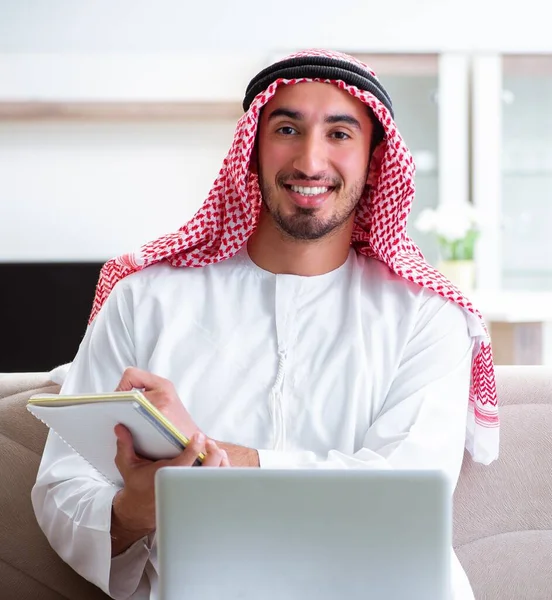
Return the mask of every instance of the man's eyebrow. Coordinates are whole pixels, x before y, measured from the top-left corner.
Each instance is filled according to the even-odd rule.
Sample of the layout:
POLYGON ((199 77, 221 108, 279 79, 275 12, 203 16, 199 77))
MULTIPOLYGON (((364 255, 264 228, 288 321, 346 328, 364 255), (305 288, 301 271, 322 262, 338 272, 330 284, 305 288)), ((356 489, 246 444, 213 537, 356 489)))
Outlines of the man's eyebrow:
POLYGON ((354 117, 350 115, 346 114, 337 114, 335 115, 330 115, 325 118, 325 122, 329 124, 333 124, 342 123, 348 124, 360 131, 361 129, 361 125, 359 121, 354 117))
POLYGON ((277 108, 270 113, 268 120, 269 121, 277 117, 281 116, 289 118, 293 120, 302 120, 304 115, 300 111, 296 111, 291 109, 283 108, 277 108))

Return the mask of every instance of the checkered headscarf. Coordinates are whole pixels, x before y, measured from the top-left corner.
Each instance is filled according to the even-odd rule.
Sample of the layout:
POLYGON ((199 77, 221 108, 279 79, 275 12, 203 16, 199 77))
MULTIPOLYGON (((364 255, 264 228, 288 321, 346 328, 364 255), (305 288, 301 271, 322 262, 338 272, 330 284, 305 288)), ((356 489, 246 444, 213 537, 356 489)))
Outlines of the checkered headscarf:
POLYGON ((466 445, 474 460, 487 464, 498 456, 499 424, 494 372, 490 340, 483 319, 467 297, 439 272, 426 263, 420 251, 406 233, 407 219, 415 193, 414 186, 415 168, 412 157, 395 125, 391 101, 374 72, 358 60, 341 53, 315 50, 296 53, 259 73, 248 86, 244 102, 245 113, 238 122, 233 143, 207 199, 191 220, 176 231, 144 245, 137 251, 108 261, 102 268, 90 320, 94 319, 116 282, 134 272, 163 260, 176 267, 202 267, 231 257, 241 249, 255 229, 261 204, 261 195, 257 176, 250 172, 249 166, 261 109, 274 95, 279 86, 315 81, 336 85, 369 106, 385 130, 385 147, 378 180, 365 194, 358 205, 351 243, 359 253, 382 261, 399 276, 431 290, 461 306, 466 313, 470 332, 475 340, 466 445))

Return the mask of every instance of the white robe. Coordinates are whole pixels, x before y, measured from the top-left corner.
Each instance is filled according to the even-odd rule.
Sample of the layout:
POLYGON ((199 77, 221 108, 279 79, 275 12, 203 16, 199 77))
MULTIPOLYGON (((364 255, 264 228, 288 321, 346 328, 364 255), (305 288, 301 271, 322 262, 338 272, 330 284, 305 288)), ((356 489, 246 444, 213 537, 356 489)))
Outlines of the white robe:
MULTIPOLYGON (((244 247, 236 256, 220 263, 197 269, 155 265, 121 280, 88 330, 62 388, 62 393, 94 393, 114 390, 127 366, 136 366, 171 380, 198 426, 212 438, 258 449, 261 467, 442 469, 455 486, 463 458, 473 344, 463 311, 458 306, 393 274, 384 264, 351 252, 345 264, 330 273, 312 277, 272 274, 254 265, 244 247)), ((118 557, 111 559, 110 521, 112 500, 117 490, 53 434, 49 435, 32 497, 36 517, 53 547, 76 571, 115 598, 152 599, 157 597, 157 551, 154 536, 140 541, 118 557)), ((473 596, 462 568, 453 553, 453 584, 455 600, 471 600, 473 596)))

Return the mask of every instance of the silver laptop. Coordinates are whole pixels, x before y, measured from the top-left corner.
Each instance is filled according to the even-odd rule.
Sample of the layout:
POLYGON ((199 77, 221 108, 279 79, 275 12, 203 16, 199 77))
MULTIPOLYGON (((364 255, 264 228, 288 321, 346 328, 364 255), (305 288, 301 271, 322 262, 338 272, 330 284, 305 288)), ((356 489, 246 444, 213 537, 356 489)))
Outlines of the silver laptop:
POLYGON ((434 472, 346 470, 287 470, 191 468, 170 467, 159 470, 156 477, 157 527, 160 600, 337 600, 444 600, 450 598, 450 575, 452 514, 450 485, 442 474, 434 472))

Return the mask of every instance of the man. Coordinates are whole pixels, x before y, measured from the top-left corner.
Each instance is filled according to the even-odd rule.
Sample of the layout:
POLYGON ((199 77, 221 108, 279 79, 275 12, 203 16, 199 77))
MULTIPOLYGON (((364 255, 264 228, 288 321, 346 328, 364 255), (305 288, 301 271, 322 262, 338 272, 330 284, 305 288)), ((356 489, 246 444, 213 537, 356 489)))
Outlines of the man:
MULTIPOLYGON (((264 70, 249 85, 233 145, 206 202, 194 218, 179 231, 104 265, 88 330, 63 387, 63 394, 139 388, 193 441, 174 461, 149 462, 135 455, 129 432, 119 425, 116 462, 125 483, 118 491, 51 434, 32 495, 36 515, 52 546, 74 569, 116 598, 156 598, 157 585, 153 477, 160 465, 192 465, 200 451, 205 451, 207 466, 442 469, 455 485, 466 446, 476 460, 487 463, 498 456, 498 424, 490 347, 482 320, 465 297, 427 264, 406 234, 406 220, 414 194, 412 159, 394 124, 391 101, 375 75, 362 63, 338 53, 311 51, 295 55, 264 70)), ((454 598, 473 598, 460 564, 455 559, 453 573, 454 598)))

